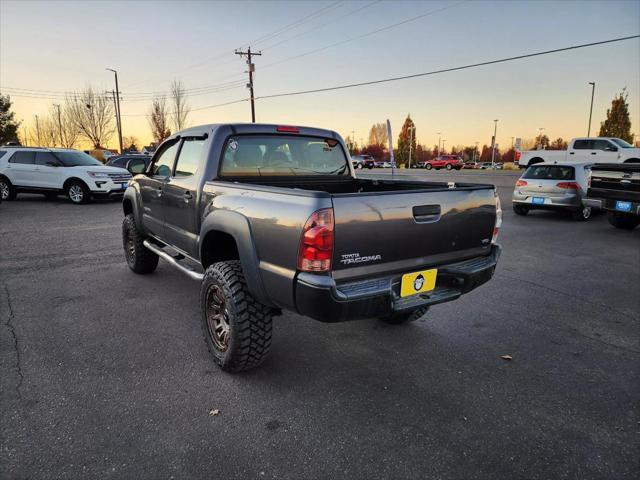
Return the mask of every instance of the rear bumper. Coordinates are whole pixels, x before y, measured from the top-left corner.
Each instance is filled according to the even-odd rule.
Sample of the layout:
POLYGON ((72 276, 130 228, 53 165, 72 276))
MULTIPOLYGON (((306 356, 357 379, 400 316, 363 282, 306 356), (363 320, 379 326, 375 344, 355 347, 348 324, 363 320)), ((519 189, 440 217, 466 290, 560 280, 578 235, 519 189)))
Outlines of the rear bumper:
POLYGON ((339 322, 358 319, 384 316, 389 314, 414 310, 421 307, 451 301, 489 281, 493 275, 500 253, 500 246, 494 245, 489 255, 456 263, 436 266, 438 270, 436 288, 430 292, 403 298, 399 295, 401 274, 336 285, 332 277, 305 273, 299 273, 296 279, 295 294, 296 308, 299 313, 324 322, 339 322))
POLYGON ((588 206, 595 209, 623 213, 640 216, 640 203, 636 202, 628 202, 632 205, 629 211, 621 211, 616 208, 616 200, 612 199, 585 198, 583 201, 584 205, 588 206))
POLYGON ((541 194, 539 197, 534 194, 520 193, 516 191, 512 197, 512 203, 520 205, 525 205, 533 209, 568 209, 577 210, 583 206, 583 200, 582 195, 577 194, 571 195, 557 195, 541 194), (534 198, 543 198, 545 203, 534 203, 534 198))

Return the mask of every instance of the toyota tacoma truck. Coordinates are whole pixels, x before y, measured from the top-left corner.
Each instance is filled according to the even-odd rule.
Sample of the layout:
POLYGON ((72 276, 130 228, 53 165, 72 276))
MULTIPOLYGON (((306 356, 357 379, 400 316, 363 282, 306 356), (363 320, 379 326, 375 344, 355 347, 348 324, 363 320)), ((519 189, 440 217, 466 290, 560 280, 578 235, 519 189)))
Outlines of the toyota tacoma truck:
POLYGON ((640 149, 619 138, 609 137, 596 137, 594 138, 578 138, 572 139, 567 150, 536 150, 516 152, 516 158, 521 168, 544 162, 566 162, 617 163, 640 163, 640 149))
POLYGON ((172 135, 157 149, 147 169, 133 177, 124 195, 122 235, 126 260, 131 270, 141 275, 155 271, 160 257, 200 283, 201 325, 205 341, 216 363, 225 370, 236 372, 258 366, 270 350, 273 317, 286 309, 326 323, 377 317, 394 324, 420 319, 431 305, 452 301, 491 279, 500 253, 496 240, 503 216, 494 186, 482 184, 366 179, 356 177, 343 139, 333 131, 314 128, 257 124, 221 124, 196 127, 172 135))
POLYGON ((596 209, 606 210, 609 224, 620 229, 632 230, 640 224, 640 164, 627 164, 619 165, 598 164, 591 166, 591 172, 587 194, 587 198, 583 199, 583 204, 596 209))

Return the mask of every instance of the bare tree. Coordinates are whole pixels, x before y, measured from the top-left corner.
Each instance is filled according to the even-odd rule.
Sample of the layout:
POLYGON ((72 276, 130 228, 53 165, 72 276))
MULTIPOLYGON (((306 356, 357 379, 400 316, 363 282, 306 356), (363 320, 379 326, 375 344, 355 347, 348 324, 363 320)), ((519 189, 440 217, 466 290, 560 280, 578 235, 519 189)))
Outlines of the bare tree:
POLYGON ((65 115, 68 115, 68 121, 72 123, 82 137, 90 141, 95 149, 100 148, 105 146, 113 135, 115 131, 113 119, 114 115, 113 105, 111 99, 104 95, 96 93, 89 85, 84 91, 67 96, 65 103, 65 115))
POLYGON ((58 146, 59 138, 56 138, 56 131, 51 118, 39 116, 37 128, 31 129, 31 134, 30 143, 37 146, 44 147, 54 147, 58 146))
POLYGON ((54 143, 59 145, 64 148, 73 148, 78 141, 80 135, 80 131, 77 125, 73 120, 73 116, 67 105, 63 106, 59 105, 52 105, 47 120, 47 130, 44 131, 51 137, 55 139, 54 143))
POLYGON ((171 118, 174 129, 176 132, 184 129, 187 125, 187 118, 190 112, 190 107, 186 102, 187 95, 182 82, 174 79, 170 88, 171 95, 170 102, 172 110, 171 113, 171 118))
POLYGON ((166 97, 162 96, 156 96, 153 100, 148 120, 152 133, 155 142, 160 143, 172 134, 171 133, 168 124, 169 117, 166 106, 166 97))
POLYGON ((372 125, 369 135, 369 145, 378 145, 384 147, 388 140, 388 132, 386 124, 381 123, 372 125))
POLYGON ((124 150, 126 151, 133 152, 138 151, 139 147, 139 141, 137 137, 133 136, 123 136, 123 142, 124 150))

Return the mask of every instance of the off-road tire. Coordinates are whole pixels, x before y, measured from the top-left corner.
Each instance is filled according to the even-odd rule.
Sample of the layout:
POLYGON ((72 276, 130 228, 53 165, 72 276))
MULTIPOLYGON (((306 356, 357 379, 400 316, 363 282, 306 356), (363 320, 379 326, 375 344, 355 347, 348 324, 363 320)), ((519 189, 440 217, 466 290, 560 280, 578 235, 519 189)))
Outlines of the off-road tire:
POLYGON ((0 177, 0 193, 3 201, 11 201, 15 199, 17 194, 16 188, 12 184, 6 177, 0 177))
POLYGON ((239 372, 248 370, 258 366, 265 360, 270 348, 272 336, 272 324, 273 310, 254 299, 248 290, 240 262, 236 260, 220 262, 210 265, 205 272, 200 291, 201 323, 204 340, 215 362, 224 370, 230 372, 239 372), (211 296, 215 297, 217 293, 225 300, 217 308, 221 313, 228 328, 225 342, 216 336, 211 317, 215 317, 216 306, 211 305, 211 296))
POLYGON ((513 205, 513 211, 518 215, 519 215, 523 216, 528 214, 530 210, 529 207, 521 205, 513 205))
POLYGON ((635 216, 619 214, 612 212, 608 212, 607 218, 610 225, 616 228, 626 230, 632 230, 637 227, 640 223, 640 218, 635 216))
POLYGON ((74 204, 84 204, 88 203, 91 199, 91 192, 85 183, 80 181, 71 181, 66 185, 65 190, 66 195, 69 200, 74 204))
POLYGON ((586 221, 590 219, 592 215, 593 212, 591 208, 592 207, 584 206, 579 209, 579 210, 572 212, 572 218, 577 221, 586 221))
POLYGON ((158 255, 146 248, 143 244, 145 237, 138 229, 133 214, 129 214, 124 217, 122 228, 122 232, 123 246, 125 254, 125 258, 130 269, 136 273, 141 274, 147 274, 153 272, 157 267, 159 259, 158 255))
POLYGON ((383 322, 396 325, 408 323, 413 322, 419 319, 426 314, 429 309, 429 306, 425 306, 409 312, 393 314, 385 316, 380 318, 383 322))

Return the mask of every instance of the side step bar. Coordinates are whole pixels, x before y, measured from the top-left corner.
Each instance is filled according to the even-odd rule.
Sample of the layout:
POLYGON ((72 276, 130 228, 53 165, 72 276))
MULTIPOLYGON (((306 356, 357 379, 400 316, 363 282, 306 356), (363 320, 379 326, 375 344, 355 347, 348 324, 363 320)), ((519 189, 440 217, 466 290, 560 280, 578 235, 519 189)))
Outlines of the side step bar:
POLYGON ((147 240, 143 240, 143 245, 148 249, 156 254, 160 257, 168 262, 173 266, 192 279, 198 281, 202 281, 204 275, 187 268, 178 262, 175 258, 147 240))

